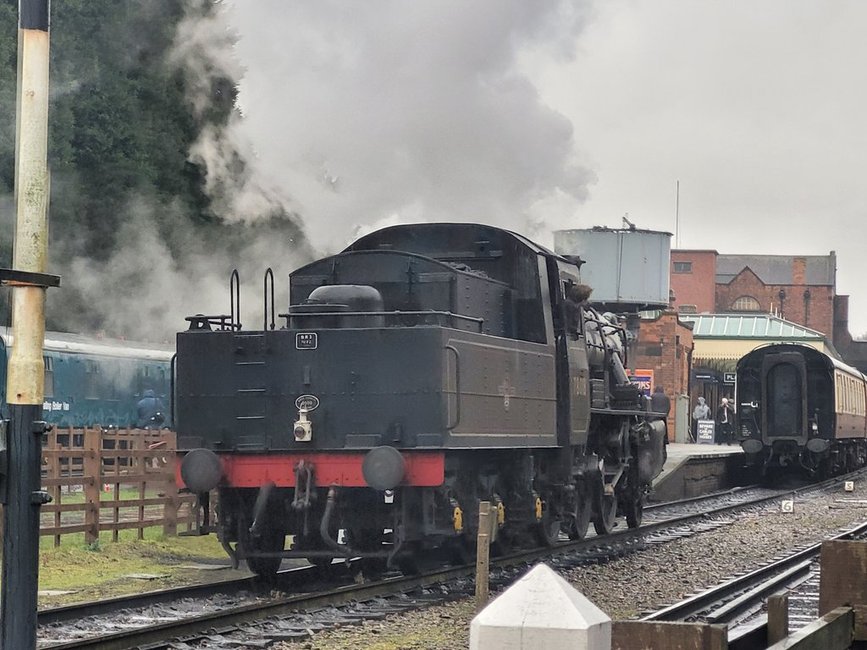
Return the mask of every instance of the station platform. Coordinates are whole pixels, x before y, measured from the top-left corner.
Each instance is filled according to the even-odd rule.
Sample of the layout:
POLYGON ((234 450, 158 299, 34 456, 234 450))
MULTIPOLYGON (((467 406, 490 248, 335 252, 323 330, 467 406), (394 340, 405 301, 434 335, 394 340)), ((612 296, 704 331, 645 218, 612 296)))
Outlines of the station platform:
POLYGON ((667 459, 660 474, 653 482, 653 489, 649 496, 651 502, 669 501, 697 496, 708 493, 727 489, 745 484, 748 477, 744 463, 745 455, 739 444, 725 445, 714 445, 690 443, 669 443, 667 447, 667 459))

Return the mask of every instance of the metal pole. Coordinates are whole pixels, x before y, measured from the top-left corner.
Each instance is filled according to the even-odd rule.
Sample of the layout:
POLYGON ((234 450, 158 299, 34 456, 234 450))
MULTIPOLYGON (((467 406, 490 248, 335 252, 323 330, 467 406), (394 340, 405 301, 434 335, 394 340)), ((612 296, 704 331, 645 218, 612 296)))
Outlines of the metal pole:
POLYGON ((679 179, 676 182, 676 220, 675 231, 676 233, 675 238, 675 242, 676 248, 680 248, 680 239, 679 216, 679 179))
MULTIPOLYGON (((2 592, 0 596, 0 646, 6 650, 36 648, 40 505, 47 501, 47 494, 41 491, 41 438, 45 425, 41 422, 44 393, 44 364, 43 360, 45 287, 24 283, 13 286, 13 341, 7 369, 7 401, 10 405, 10 419, 6 443, 7 463, 2 575, 2 592)), ((47 227, 48 181, 47 152, 49 69, 49 0, 19 0, 19 21, 15 193, 17 215, 13 267, 23 272, 44 273, 47 265, 47 227)))

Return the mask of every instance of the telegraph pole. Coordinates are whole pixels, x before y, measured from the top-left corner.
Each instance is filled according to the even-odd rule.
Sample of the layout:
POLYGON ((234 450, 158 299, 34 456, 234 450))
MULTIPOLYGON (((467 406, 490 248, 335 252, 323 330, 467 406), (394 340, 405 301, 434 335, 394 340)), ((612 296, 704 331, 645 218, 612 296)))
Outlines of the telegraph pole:
POLYGON ((40 507, 51 499, 41 488, 42 436, 46 428, 41 416, 44 393, 44 363, 43 359, 45 290, 50 286, 59 286, 59 277, 46 275, 48 239, 47 214, 49 187, 47 156, 49 69, 49 0, 19 0, 18 63, 15 175, 16 228, 12 270, 0 270, 0 281, 12 287, 12 314, 13 340, 7 368, 6 400, 10 406, 10 419, 0 430, 0 473, 0 499, 4 504, 2 587, 0 594, 0 646, 5 650, 34 649, 36 645, 40 507))

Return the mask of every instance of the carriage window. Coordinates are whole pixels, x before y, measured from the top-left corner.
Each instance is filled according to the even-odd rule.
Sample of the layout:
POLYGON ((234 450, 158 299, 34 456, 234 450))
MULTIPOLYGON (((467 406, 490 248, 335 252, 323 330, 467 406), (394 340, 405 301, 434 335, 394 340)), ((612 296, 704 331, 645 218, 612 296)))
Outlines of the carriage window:
POLYGON ((847 378, 848 390, 849 411, 853 413, 855 408, 854 399, 854 389, 853 382, 851 378, 847 378))
POLYGON ((850 398, 850 385, 848 377, 844 377, 844 411, 848 413, 851 409, 850 398))
POLYGON ((93 361, 86 361, 84 395, 86 399, 96 399, 100 398, 98 384, 99 366, 93 361))
POLYGON ((44 365, 44 396, 49 397, 54 396, 54 369, 53 358, 46 356, 43 357, 44 365))
POLYGON ((786 436, 797 435, 802 431, 801 386, 800 374, 795 366, 789 363, 780 363, 772 368, 768 373, 768 394, 770 402, 767 415, 768 434, 772 436, 786 436))
POLYGON ((850 409, 849 398, 849 385, 848 378, 844 376, 843 381, 843 411, 847 413, 850 409))
POLYGON ((851 380, 848 376, 844 378, 845 392, 845 410, 847 413, 851 412, 852 408, 851 380))
POLYGON ((851 378, 847 377, 847 411, 851 413, 854 409, 853 397, 852 382, 851 378))
POLYGON ((835 408, 838 412, 842 410, 842 383, 840 375, 835 375, 835 408))

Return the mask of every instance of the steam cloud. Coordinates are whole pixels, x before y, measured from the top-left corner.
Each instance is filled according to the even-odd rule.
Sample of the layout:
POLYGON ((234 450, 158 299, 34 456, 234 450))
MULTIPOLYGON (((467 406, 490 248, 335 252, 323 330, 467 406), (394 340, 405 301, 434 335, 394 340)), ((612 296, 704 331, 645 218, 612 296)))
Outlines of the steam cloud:
POLYGON ((129 217, 119 245, 106 260, 75 258, 60 271, 77 281, 77 289, 104 318, 107 330, 134 338, 171 340, 172 333, 184 327, 183 317, 196 313, 228 313, 228 279, 233 267, 241 271, 244 325, 260 327, 263 269, 272 266, 277 280, 277 310, 284 309, 286 274, 314 257, 340 249, 357 236, 384 225, 417 221, 478 221, 510 228, 545 241, 551 228, 567 225, 595 176, 578 160, 570 121, 543 104, 531 79, 521 70, 524 57, 569 57, 588 15, 584 4, 561 0, 416 1, 380 0, 359 4, 323 1, 235 0, 208 13, 197 0, 191 0, 166 64, 184 71, 195 116, 203 119, 215 94, 232 91, 225 78, 241 85, 240 109, 227 126, 206 126, 188 154, 191 161, 204 167, 213 214, 232 230, 231 244, 195 231, 179 206, 159 204, 140 196, 129 198, 129 217))
POLYGON ((571 123, 542 103, 531 80, 520 70, 523 56, 569 57, 588 13, 583 3, 558 0, 417 1, 381 0, 363 3, 234 0, 224 15, 238 31, 237 53, 246 68, 240 99, 244 116, 231 127, 252 142, 259 156, 261 177, 290 194, 313 244, 330 251, 378 225, 416 221, 477 221, 493 223, 533 235, 568 222, 594 177, 576 157, 571 123))

